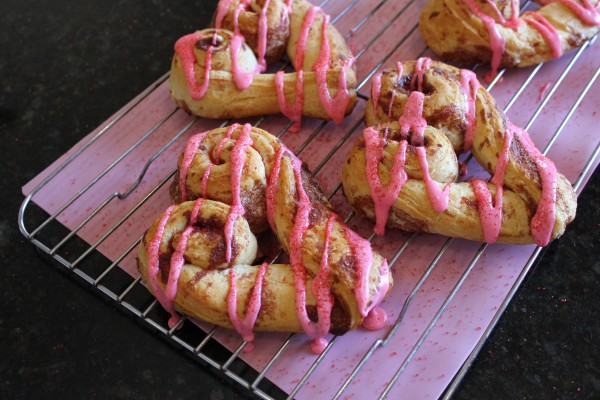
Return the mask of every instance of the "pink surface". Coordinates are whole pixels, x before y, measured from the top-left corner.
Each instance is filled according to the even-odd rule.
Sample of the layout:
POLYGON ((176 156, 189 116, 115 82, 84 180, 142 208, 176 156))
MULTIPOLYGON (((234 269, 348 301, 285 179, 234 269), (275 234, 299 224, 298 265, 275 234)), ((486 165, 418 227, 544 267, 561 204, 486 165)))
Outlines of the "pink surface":
MULTIPOLYGON (((33 201, 52 215, 82 189, 92 185, 57 217, 69 229, 75 229, 98 207, 108 201, 76 234, 90 243, 103 240, 98 249, 112 261, 121 256, 141 235, 153 219, 169 205, 168 182, 145 201, 145 197, 174 169, 185 142, 192 134, 221 125, 224 121, 196 120, 174 107, 167 85, 163 83, 58 174, 34 194, 33 201), (138 179, 147 161, 155 157, 137 187, 124 199, 113 196, 116 191, 124 192, 138 179), (161 148, 180 132, 180 136, 160 153, 161 148), (171 116, 156 129, 151 129, 172 112, 171 116), (191 128, 181 131, 192 122, 191 128)), ((391 390, 389 398, 438 398, 479 340, 534 251, 535 246, 489 245, 470 274, 391 390)), ((342 394, 342 398, 371 398, 379 395, 397 370, 471 261, 481 244, 454 239, 408 308, 398 330, 388 343, 375 352, 342 394)), ((419 57, 425 48, 414 23, 425 0, 417 0, 409 5, 403 0, 385 2, 378 9, 376 1, 358 1, 334 23, 343 34, 349 33, 348 40, 358 56, 357 67, 359 82, 373 75, 375 68, 395 65, 396 61, 419 57)), ((298 155, 312 170, 326 195, 333 195, 332 204, 343 219, 351 210, 338 187, 342 162, 354 141, 362 133, 365 102, 361 99, 354 112, 339 125, 304 118, 300 133, 284 133, 282 139, 294 152, 304 146, 298 155)), ((600 98, 600 82, 596 81, 547 153, 570 181, 575 181, 600 140, 597 127, 600 98)), ((333 396, 374 342, 387 334, 389 327, 381 331, 356 330, 338 339, 299 392, 297 398, 320 398, 333 396)), ((534 142, 542 151, 600 65, 600 48, 596 43, 583 52, 528 130, 534 142)), ((396 320, 409 293, 448 238, 432 235, 415 235, 392 268, 395 284, 392 293, 382 302, 390 317, 390 327, 396 320)), ((507 113, 515 124, 525 126, 576 53, 571 52, 558 59, 543 65, 507 113)), ((298 333, 266 376, 287 392, 292 391, 316 358, 309 346, 310 338, 298 333)), ((280 334, 256 334, 255 351, 240 356, 258 370, 263 368, 288 336, 280 334)), ((491 91, 501 108, 505 107, 534 68, 507 71, 491 91)), ((409 235, 388 229, 385 236, 373 239, 374 247, 391 260, 409 235)), ((25 186, 22 191, 27 195, 70 154, 94 136, 101 127, 25 186)), ((285 117, 278 115, 265 118, 259 125, 277 136, 289 122, 285 117)), ((218 328, 215 338, 234 350, 241 342, 238 334, 218 328)), ((348 223, 364 237, 371 235, 373 224, 354 216, 348 223)), ((327 2, 323 9, 335 16, 351 4, 349 0, 327 2)), ((134 253, 129 254, 119 266, 136 277, 134 253)), ((472 161, 468 168, 468 176, 490 177, 472 161)), ((370 94, 370 82, 361 85, 361 94, 370 94)), ((489 69, 480 68, 476 70, 480 80, 489 69)))

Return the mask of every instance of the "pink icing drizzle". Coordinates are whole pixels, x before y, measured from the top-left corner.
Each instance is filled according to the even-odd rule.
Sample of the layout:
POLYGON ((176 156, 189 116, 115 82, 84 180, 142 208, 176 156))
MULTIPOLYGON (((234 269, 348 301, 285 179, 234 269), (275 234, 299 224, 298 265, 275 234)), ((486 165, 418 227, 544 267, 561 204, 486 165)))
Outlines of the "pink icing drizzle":
POLYGON ((490 37, 490 47, 492 52, 491 67, 492 68, 490 73, 486 75, 486 80, 492 80, 497 75, 502 55, 505 50, 505 40, 500 34, 496 26, 496 21, 491 17, 482 11, 477 5, 474 0, 462 0, 468 6, 472 13, 476 15, 485 25, 490 37))
POLYGON ((426 120, 422 117, 424 101, 424 94, 420 92, 412 92, 409 97, 405 105, 403 113, 399 119, 400 129, 400 133, 403 138, 407 138, 410 131, 411 133, 411 145, 416 146, 422 146, 424 138, 424 130, 427 125, 426 120))
POLYGON ((531 231, 535 241, 539 246, 544 246, 549 243, 556 219, 555 213, 557 180, 557 171, 555 166, 552 161, 545 157, 532 142, 527 132, 521 128, 509 123, 509 129, 516 135, 528 154, 535 162, 541 181, 542 191, 536 212, 531 221, 531 231))
POLYGON ((186 178, 190 167, 194 157, 198 149, 200 144, 205 137, 207 132, 201 132, 190 137, 190 138, 187 142, 185 147, 181 164, 179 171, 179 185, 181 196, 181 202, 187 201, 186 178))
POLYGON ((217 8, 215 20, 215 29, 217 30, 221 29, 222 22, 230 6, 231 0, 220 0, 217 5, 217 8))
POLYGON ((244 208, 241 202, 240 193, 241 186, 240 182, 244 164, 244 158, 247 146, 252 146, 253 142, 249 135, 252 128, 250 124, 245 124, 242 129, 231 152, 231 177, 232 203, 228 217, 224 229, 226 245, 226 261, 230 263, 232 250, 233 230, 234 223, 237 218, 245 214, 244 208))
POLYGON ((248 5, 249 1, 242 1, 234 11, 234 33, 231 42, 231 50, 232 72, 236 87, 241 90, 247 89, 251 84, 255 76, 265 71, 266 67, 265 54, 266 50, 267 20, 266 12, 269 5, 270 0, 266 0, 259 14, 258 27, 258 62, 254 70, 246 72, 242 71, 239 66, 239 51, 245 41, 245 37, 239 33, 238 17, 243 8, 248 5))
POLYGON ((209 82, 213 46, 208 46, 205 57, 204 73, 204 77, 201 84, 197 82, 194 67, 196 62, 196 58, 194 53, 195 43, 204 37, 202 33, 193 33, 184 36, 177 40, 175 44, 175 51, 179 56, 181 60, 184 73, 190 92, 191 98, 195 100, 199 100, 205 95, 209 82))
POLYGON ((442 212, 447 209, 449 201, 449 195, 450 185, 446 185, 443 190, 440 190, 437 183, 431 179, 428 169, 428 165, 426 157, 426 151, 424 147, 418 147, 416 148, 422 172, 423 170, 424 180, 430 200, 435 211, 442 212))
POLYGON ((306 44, 311 25, 312 25, 317 13, 321 10, 317 7, 310 7, 304 18, 300 33, 296 45, 296 50, 294 64, 296 71, 296 89, 295 100, 291 105, 285 100, 283 79, 284 71, 278 71, 275 80, 279 106, 284 115, 294 122, 293 129, 297 131, 300 127, 300 122, 304 99, 303 76, 303 70, 304 58, 306 50, 306 44))
POLYGON ((258 55, 257 59, 259 67, 258 73, 266 71, 267 66, 265 58, 266 51, 267 35, 268 28, 267 19, 267 11, 269 6, 270 0, 265 0, 263 7, 259 15, 258 28, 258 55))
POLYGON ((165 291, 165 297, 168 302, 168 308, 166 308, 172 315, 169 321, 169 327, 173 327, 177 323, 180 318, 174 311, 173 303, 177 293, 178 282, 182 267, 185 261, 184 259, 184 255, 187 245, 188 239, 193 230, 193 225, 197 222, 197 218, 203 199, 199 198, 195 202, 190 216, 190 220, 188 225, 181 235, 175 252, 171 255, 169 276, 165 291))
POLYGON ((207 188, 208 180, 210 176, 214 164, 210 163, 206 168, 203 175, 201 183, 201 196, 204 198, 208 197, 207 196, 207 188))
POLYGON ((158 282, 159 266, 159 257, 160 247, 166 224, 173 211, 174 205, 170 205, 163 214, 158 223, 155 234, 151 241, 148 243, 147 248, 149 258, 148 271, 147 270, 149 285, 152 292, 164 309, 171 313, 173 319, 177 317, 172 303, 168 298, 158 282))
POLYGON ((508 156, 511 143, 513 139, 513 134, 512 130, 508 129, 505 136, 502 153, 499 156, 494 174, 490 182, 496 186, 496 192, 494 198, 494 202, 493 206, 491 194, 487 185, 483 180, 477 179, 472 180, 471 184, 478 201, 480 218, 483 230, 484 237, 484 241, 491 243, 495 242, 499 235, 502 221, 503 193, 504 176, 508 162, 508 156))
POLYGON ((551 49, 553 57, 556 58, 560 57, 562 54, 562 49, 561 44, 560 37, 557 31, 554 26, 550 24, 546 18, 536 12, 528 12, 530 11, 524 13, 524 14, 532 17, 534 19, 525 19, 526 22, 537 30, 538 30, 551 49))
POLYGON ((355 298, 360 312, 363 317, 367 317, 370 312, 379 304, 387 292, 389 285, 388 274, 389 276, 389 269, 387 265, 387 261, 384 260, 380 270, 379 281, 372 298, 371 302, 369 302, 369 278, 371 270, 373 255, 371 246, 369 242, 347 227, 344 228, 344 236, 350 245, 355 261, 355 298))
POLYGON ((380 137, 379 132, 370 127, 363 132, 363 136, 366 144, 367 172, 368 181, 375 208, 376 224, 374 229, 375 233, 381 236, 385 233, 385 226, 389 215, 389 211, 393 203, 398 196, 407 178, 406 172, 404 171, 405 159, 407 144, 406 140, 402 140, 399 144, 398 150, 395 156, 390 174, 390 181, 385 187, 381 182, 378 172, 378 165, 383 156, 383 150, 385 143, 385 139, 380 137))
POLYGON ((353 59, 347 60, 342 68, 338 77, 338 86, 336 95, 332 98, 329 92, 327 84, 327 70, 329 69, 330 47, 326 27, 330 20, 330 15, 324 15, 322 27, 322 38, 319 56, 313 68, 315 71, 319 98, 326 112, 336 124, 342 124, 346 109, 350 101, 350 96, 347 88, 346 79, 346 69, 353 63, 353 59))
POLYGON ((466 122, 467 120, 464 143, 464 151, 470 150, 475 136, 476 110, 476 106, 475 101, 477 92, 479 87, 479 83, 475 74, 471 70, 460 69, 461 79, 461 85, 463 93, 467 100, 466 122))
POLYGON ((581 0, 582 5, 572 0, 542 0, 539 2, 545 5, 555 2, 563 3, 567 7, 583 22, 589 25, 600 25, 600 14, 597 9, 598 5, 594 6, 589 0, 581 0))
POLYGON ((264 277, 265 276, 268 264, 265 261, 260 267, 257 273, 256 279, 247 306, 245 318, 240 319, 237 312, 237 289, 235 272, 234 268, 230 268, 230 287, 227 298, 228 314, 231 321, 237 332, 241 335, 243 340, 248 342, 243 351, 248 352, 253 350, 254 331, 253 331, 262 302, 261 300, 264 277))
POLYGON ((289 153, 289 150, 283 146, 280 146, 276 154, 274 163, 271 174, 269 178, 266 193, 267 214, 267 218, 270 226, 273 231, 277 231, 274 221, 274 215, 277 201, 276 197, 277 195, 278 183, 281 165, 281 163, 284 153, 288 152, 291 157, 294 157, 293 154, 289 153))
MULTIPOLYGON (((411 87, 414 88, 420 92, 424 89, 422 87, 424 74, 429 68, 431 63, 431 59, 427 57, 420 57, 416 62, 414 69, 414 73, 411 79, 411 87)), ((399 62, 399 68, 402 66, 399 62)))
POLYGON ((500 11, 493 0, 486 0, 489 6, 493 9, 500 24, 505 27, 509 28, 515 31, 517 31, 520 26, 520 21, 518 13, 516 11, 517 9, 516 0, 511 0, 511 16, 508 20, 504 18, 503 14, 500 11))

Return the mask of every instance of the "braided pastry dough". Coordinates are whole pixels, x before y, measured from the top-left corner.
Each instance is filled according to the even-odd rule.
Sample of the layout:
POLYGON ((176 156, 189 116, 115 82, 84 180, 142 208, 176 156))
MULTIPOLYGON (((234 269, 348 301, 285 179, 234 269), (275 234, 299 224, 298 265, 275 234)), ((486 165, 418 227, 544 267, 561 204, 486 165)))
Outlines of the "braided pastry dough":
POLYGON ((598 11, 598 0, 537 0, 543 6, 535 11, 528 11, 519 17, 519 0, 506 1, 492 0, 429 0, 420 14, 419 27, 422 37, 430 48, 441 57, 447 60, 468 63, 491 63, 493 77, 500 67, 524 67, 538 64, 559 57, 563 53, 581 45, 585 41, 593 37, 600 28, 600 15, 598 11))
POLYGON ((356 78, 354 68, 354 58, 344 39, 329 21, 330 17, 304 0, 289 1, 277 0, 252 1, 248 0, 220 0, 214 18, 214 29, 207 29, 184 36, 176 42, 170 77, 170 89, 176 103, 193 114, 210 118, 240 118, 281 112, 292 120, 297 129, 302 115, 341 123, 345 115, 352 111, 356 103, 356 78), (285 51, 296 72, 265 73, 267 65, 280 60, 285 51))
POLYGON ((351 150, 342 170, 342 182, 345 195, 356 210, 376 222, 375 233, 384 234, 385 225, 409 231, 422 231, 479 241, 522 244, 534 242, 542 246, 563 233, 567 224, 575 218, 576 197, 568 180, 556 171, 553 163, 535 148, 526 131, 512 124, 485 89, 480 87, 474 73, 424 58, 400 64, 374 77, 371 98, 367 104, 365 117, 367 128, 351 150), (489 183, 477 178, 467 182, 456 182, 459 172, 456 154, 468 150, 492 176, 489 183))
POLYGON ((319 353, 327 342, 322 338, 329 333, 341 334, 362 325, 373 329, 382 327, 385 322, 385 314, 378 305, 393 284, 386 260, 372 249, 369 242, 363 239, 346 226, 334 212, 299 160, 277 139, 261 129, 234 124, 228 128, 222 128, 198 134, 190 138, 179 160, 178 173, 170 189, 175 204, 154 221, 143 237, 138 256, 138 267, 144 283, 172 315, 171 324, 177 321, 179 312, 218 325, 236 329, 246 341, 251 342, 255 331, 303 331, 313 338, 313 349, 319 353), (283 249, 289 254, 290 264, 254 264, 258 252, 255 234, 268 227, 275 233, 283 249))

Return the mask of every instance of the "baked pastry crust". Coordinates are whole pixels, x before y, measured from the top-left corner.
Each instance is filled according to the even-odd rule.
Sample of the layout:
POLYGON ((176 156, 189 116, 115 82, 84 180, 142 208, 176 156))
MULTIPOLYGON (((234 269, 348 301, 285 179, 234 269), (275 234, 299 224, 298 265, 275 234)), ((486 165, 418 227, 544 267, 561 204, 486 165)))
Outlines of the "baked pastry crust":
POLYGON ((369 243, 350 230, 332 210, 329 204, 299 160, 278 140, 267 132, 249 125, 235 125, 193 135, 179 159, 178 172, 171 187, 171 193, 176 203, 154 221, 143 237, 138 256, 138 266, 143 281, 176 320, 178 312, 221 326, 235 328, 250 342, 252 331, 267 331, 306 332, 317 341, 329 332, 339 334, 360 326, 381 301, 391 286, 392 278, 385 259, 372 249, 369 243), (254 264, 258 253, 255 234, 267 227, 271 228, 283 249, 290 257, 290 264, 254 264), (257 313, 248 333, 233 322, 253 312, 257 313), (168 298, 168 286, 176 287, 168 298), (187 242, 176 256, 182 240, 187 242), (245 217, 246 213, 251 214, 251 224, 245 217), (260 293, 251 299, 258 286, 260 293), (229 298, 235 290, 235 301, 229 298))
POLYGON ((177 105, 195 115, 210 118, 239 118, 278 113, 283 113, 299 126, 301 116, 330 120, 340 124, 345 116, 352 111, 356 103, 356 79, 353 55, 344 39, 321 10, 304 0, 292 1, 289 9, 284 0, 272 0, 259 4, 253 3, 249 9, 239 0, 227 1, 222 0, 213 19, 214 28, 202 30, 183 37, 176 43, 171 69, 170 90, 177 105), (266 65, 280 60, 286 52, 295 71, 271 73, 265 71, 266 65), (262 18, 264 30, 260 30, 262 18))
POLYGON ((342 183, 345 195, 359 213, 378 223, 378 233, 383 233, 383 226, 433 233, 479 241, 522 244, 538 242, 541 246, 560 236, 576 214, 576 196, 568 180, 559 173, 549 176, 554 164, 531 145, 527 133, 510 122, 486 90, 479 86, 472 73, 430 59, 421 59, 397 64, 376 77, 372 96, 366 108, 365 123, 370 126, 354 145, 342 169, 342 183), (489 182, 480 181, 458 182, 459 170, 456 154, 468 150, 493 177, 489 182), (417 118, 425 126, 423 143, 414 143, 415 126, 408 126, 408 134, 401 132, 401 123, 411 111, 408 105, 418 96, 423 100, 417 118), (425 169, 439 197, 447 201, 446 206, 436 210, 435 198, 424 176, 425 169), (394 185, 399 186, 398 195, 389 201, 389 210, 382 204, 394 185), (402 141, 404 145, 405 167, 400 171, 397 164, 402 141), (426 169, 418 156, 419 147, 423 151, 426 169), (398 175, 406 174, 405 181, 398 183, 398 175), (486 234, 486 230, 497 230, 496 234, 486 234), (551 225, 542 228, 542 219, 551 225), (495 196, 500 186, 502 196, 495 196), (490 217, 495 212, 496 220, 490 217))

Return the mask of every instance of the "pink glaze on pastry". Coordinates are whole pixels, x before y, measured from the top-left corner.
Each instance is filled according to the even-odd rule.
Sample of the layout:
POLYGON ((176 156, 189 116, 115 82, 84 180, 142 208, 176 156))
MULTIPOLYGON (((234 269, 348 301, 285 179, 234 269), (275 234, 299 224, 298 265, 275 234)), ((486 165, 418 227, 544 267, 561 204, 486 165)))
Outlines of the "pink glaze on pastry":
POLYGON ((240 193, 241 187, 241 177, 245 159, 246 149, 254 144, 250 136, 250 132, 252 128, 250 124, 245 124, 240 133, 231 152, 231 179, 232 201, 229 215, 224 228, 226 247, 226 261, 230 263, 232 252, 233 230, 234 223, 237 218, 244 215, 245 211, 241 201, 240 193))
POLYGON ((329 92, 327 84, 327 72, 329 68, 330 48, 327 32, 327 26, 330 20, 329 15, 325 15, 323 19, 322 30, 322 37, 320 53, 318 58, 313 68, 316 74, 317 87, 320 100, 327 113, 336 124, 342 124, 346 109, 350 101, 350 96, 347 88, 346 79, 346 68, 350 68, 354 60, 352 59, 346 61, 338 77, 338 86, 336 95, 332 98, 329 92))
POLYGON ((472 71, 461 69, 461 84, 462 90, 467 102, 466 121, 466 126, 464 144, 464 151, 470 151, 475 135, 476 121, 476 117, 475 113, 476 109, 476 95, 480 85, 475 74, 472 71))
POLYGON ((549 46, 552 52, 554 58, 559 58, 562 54, 562 50, 560 38, 558 32, 554 26, 549 23, 547 19, 540 14, 536 12, 530 12, 528 11, 523 14, 532 17, 531 19, 529 18, 525 19, 526 23, 530 25, 536 29, 542 36, 549 46))
POLYGON ((259 268, 253 288, 247 305, 245 318, 241 319, 238 315, 237 308, 237 292, 236 277, 234 268, 230 268, 230 287, 227 298, 228 314, 233 325, 244 341, 248 342, 244 348, 245 353, 253 350, 254 328, 262 303, 262 293, 264 278, 268 265, 265 261, 259 268))
POLYGON ((366 167, 369 186, 375 209, 376 223, 374 230, 376 234, 382 236, 385 232, 385 227, 391 206, 398 196, 402 187, 407 180, 407 176, 404 170, 407 141, 403 140, 399 143, 399 147, 394 159, 390 175, 390 180, 388 184, 384 186, 379 177, 378 166, 383 157, 383 151, 385 144, 385 139, 379 135, 378 131, 372 128, 368 128, 363 132, 366 148, 367 167, 366 167))
POLYGON ((304 102, 303 69, 307 38, 311 27, 317 14, 321 10, 317 7, 311 7, 305 15, 299 36, 296 45, 296 50, 294 64, 296 71, 296 85, 295 98, 294 102, 290 105, 285 98, 283 78, 285 72, 281 71, 277 72, 275 82, 279 106, 282 113, 287 117, 294 122, 293 129, 299 131, 302 110, 304 102))

